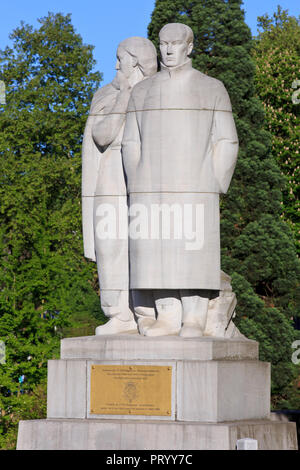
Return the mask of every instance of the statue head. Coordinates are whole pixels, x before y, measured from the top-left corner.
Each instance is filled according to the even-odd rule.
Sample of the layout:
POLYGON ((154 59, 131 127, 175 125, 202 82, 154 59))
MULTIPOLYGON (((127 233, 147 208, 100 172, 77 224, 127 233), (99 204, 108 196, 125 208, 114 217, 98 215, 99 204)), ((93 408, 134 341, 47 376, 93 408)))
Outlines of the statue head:
POLYGON ((160 43, 160 50, 161 54, 162 62, 165 66, 170 68, 179 66, 185 63, 193 48, 193 43, 194 37, 192 29, 188 26, 184 24, 180 23, 169 23, 163 27, 160 31, 159 35, 160 43))
POLYGON ((155 47, 151 41, 142 37, 131 37, 126 39, 119 44, 117 51, 117 60, 116 69, 125 75, 126 78, 130 81, 132 85, 137 82, 156 73, 157 69, 157 55, 155 47))

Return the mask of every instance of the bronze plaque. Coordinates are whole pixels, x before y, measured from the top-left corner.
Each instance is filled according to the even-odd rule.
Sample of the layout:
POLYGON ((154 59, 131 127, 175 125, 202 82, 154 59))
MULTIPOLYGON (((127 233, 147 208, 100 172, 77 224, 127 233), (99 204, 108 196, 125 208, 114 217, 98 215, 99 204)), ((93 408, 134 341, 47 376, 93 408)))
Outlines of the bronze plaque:
POLYGON ((164 416, 171 416, 172 366, 132 365, 134 366, 122 365, 91 365, 91 379, 90 414, 113 415, 141 415, 164 416))

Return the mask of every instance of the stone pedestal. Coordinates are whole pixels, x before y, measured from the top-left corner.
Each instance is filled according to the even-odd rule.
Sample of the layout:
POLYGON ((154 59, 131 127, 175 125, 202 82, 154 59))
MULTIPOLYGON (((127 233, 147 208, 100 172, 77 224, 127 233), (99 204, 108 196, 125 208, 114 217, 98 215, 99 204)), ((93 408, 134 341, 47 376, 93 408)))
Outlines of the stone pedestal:
MULTIPOLYGON (((101 449, 106 450, 179 449, 235 449, 236 441, 242 438, 257 439, 259 449, 297 449, 296 427, 294 423, 277 422, 270 419, 270 364, 258 361, 258 343, 244 338, 226 339, 204 337, 184 339, 177 336, 150 338, 133 335, 97 336, 64 339, 61 343, 61 359, 48 361, 48 387, 47 420, 20 422, 17 449, 101 449), (171 410, 168 416, 94 414, 91 409, 91 368, 98 365, 137 366, 168 366, 171 371, 171 410)), ((97 392, 101 394, 101 386, 97 392)))

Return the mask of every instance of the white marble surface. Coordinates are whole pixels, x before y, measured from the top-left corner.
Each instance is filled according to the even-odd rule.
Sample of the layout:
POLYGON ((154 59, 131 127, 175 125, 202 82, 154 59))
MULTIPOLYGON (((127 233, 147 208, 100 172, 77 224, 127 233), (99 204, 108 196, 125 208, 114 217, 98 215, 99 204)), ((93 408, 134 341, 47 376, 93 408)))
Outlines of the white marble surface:
POLYGON ((177 364, 177 421, 223 422, 233 420, 260 419, 269 418, 270 412, 270 364, 257 361, 227 361, 182 361, 177 364))
POLYGON ((205 337, 197 338, 181 338, 177 336, 172 336, 152 338, 148 337, 146 338, 137 334, 123 335, 100 336, 102 337, 92 336, 61 339, 61 359, 84 359, 107 360, 197 360, 203 361, 223 359, 228 360, 258 359, 258 343, 252 340, 241 338, 230 339, 205 337))
POLYGON ((247 436, 257 440, 259 450, 297 450, 297 436, 295 423, 286 423, 264 420, 233 422, 216 424, 202 423, 154 422, 137 422, 118 420, 106 421, 108 420, 48 420, 20 421, 17 448, 19 450, 163 450, 217 450, 235 450, 237 440, 247 436))
POLYGON ((54 418, 86 418, 87 389, 86 384, 87 368, 86 361, 78 360, 50 360, 48 363, 47 400, 47 416, 54 418))

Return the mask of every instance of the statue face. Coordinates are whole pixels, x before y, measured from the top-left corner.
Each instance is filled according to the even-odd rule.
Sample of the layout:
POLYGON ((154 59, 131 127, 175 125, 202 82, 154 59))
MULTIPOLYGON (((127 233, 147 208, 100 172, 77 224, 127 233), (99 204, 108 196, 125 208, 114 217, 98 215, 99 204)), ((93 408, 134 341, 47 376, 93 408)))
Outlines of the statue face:
POLYGON ((123 47, 119 47, 117 51, 117 57, 116 70, 121 72, 127 79, 131 76, 134 70, 136 63, 135 65, 133 57, 123 48, 123 47))
POLYGON ((168 67, 175 67, 181 65, 187 61, 188 56, 191 52, 193 44, 188 44, 186 40, 186 33, 184 29, 177 25, 170 25, 163 29, 160 34, 160 50, 163 64, 168 67))

